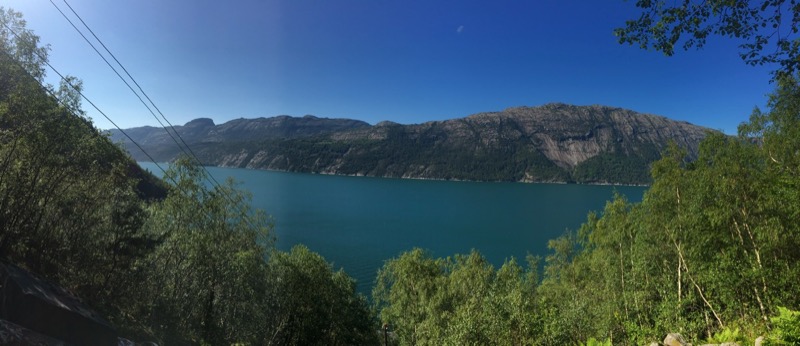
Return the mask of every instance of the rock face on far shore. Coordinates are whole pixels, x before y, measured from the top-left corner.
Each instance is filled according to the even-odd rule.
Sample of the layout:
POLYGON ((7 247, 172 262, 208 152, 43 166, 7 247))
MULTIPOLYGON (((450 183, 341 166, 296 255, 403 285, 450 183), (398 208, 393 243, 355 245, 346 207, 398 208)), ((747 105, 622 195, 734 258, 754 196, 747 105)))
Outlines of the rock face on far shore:
MULTIPOLYGON (((307 116, 300 118, 283 116, 271 118, 237 119, 217 126, 209 119, 197 119, 175 129, 205 165, 341 175, 455 180, 594 183, 605 184, 645 184, 649 182, 649 166, 672 141, 685 149, 690 159, 696 157, 700 141, 709 133, 710 129, 653 115, 607 106, 576 106, 556 103, 535 107, 516 107, 497 112, 478 113, 464 118, 405 125, 386 121, 373 125, 351 119, 330 119, 307 116)), ((170 161, 182 153, 162 128, 145 127, 125 130, 157 161, 170 161)), ((121 141, 138 161, 149 161, 147 157, 117 131, 111 131, 112 137, 121 141)))

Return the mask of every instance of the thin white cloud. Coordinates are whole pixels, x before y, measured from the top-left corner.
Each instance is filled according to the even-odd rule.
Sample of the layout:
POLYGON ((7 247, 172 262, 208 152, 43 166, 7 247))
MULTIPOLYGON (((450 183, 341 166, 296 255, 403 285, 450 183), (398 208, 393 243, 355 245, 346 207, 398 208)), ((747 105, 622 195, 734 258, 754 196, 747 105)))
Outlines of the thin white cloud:
POLYGON ((461 25, 457 27, 456 32, 460 34, 461 33, 464 31, 464 27, 465 26, 461 25))

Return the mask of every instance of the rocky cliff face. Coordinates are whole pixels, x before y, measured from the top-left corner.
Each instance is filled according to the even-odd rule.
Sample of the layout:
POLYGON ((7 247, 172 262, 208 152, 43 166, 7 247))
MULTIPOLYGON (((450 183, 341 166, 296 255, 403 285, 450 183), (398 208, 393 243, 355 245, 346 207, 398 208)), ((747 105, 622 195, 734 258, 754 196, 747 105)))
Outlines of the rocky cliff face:
POLYGON ((519 107, 497 112, 475 114, 464 118, 410 125, 383 122, 373 126, 341 120, 337 129, 324 131, 312 121, 305 123, 289 117, 234 121, 211 127, 206 120, 189 123, 183 128, 191 128, 190 124, 197 122, 196 127, 210 128, 203 136, 193 137, 193 149, 204 162, 212 165, 333 174, 412 178, 512 181, 612 183, 647 183, 649 165, 671 141, 686 149, 691 158, 697 155, 698 145, 709 129, 660 117, 607 106, 575 106, 563 104, 549 104, 539 107, 519 107), (278 126, 283 122, 294 122, 293 126, 278 126))
POLYGON ((668 141, 673 141, 680 146, 687 149, 692 157, 696 156, 698 143, 705 135, 708 130, 685 122, 678 122, 659 116, 640 114, 626 109, 597 106, 579 107, 561 104, 552 104, 541 107, 524 107, 508 109, 502 112, 477 115, 467 118, 480 123, 513 123, 515 127, 510 131, 511 135, 529 138, 546 157, 562 168, 574 168, 589 159, 604 153, 615 153, 627 156, 639 154, 643 146, 653 146, 660 151, 668 141))
MULTIPOLYGON (((682 122, 675 121, 659 116, 638 113, 628 110, 603 106, 575 106, 563 104, 549 104, 539 107, 522 107, 510 108, 500 112, 482 113, 459 119, 404 126, 403 131, 411 138, 427 137, 430 141, 444 145, 481 148, 498 148, 509 141, 520 142, 539 151, 559 167, 571 169, 587 160, 603 153, 614 152, 624 155, 636 155, 642 145, 654 145, 659 151, 671 140, 688 151, 691 158, 696 156, 697 146, 709 129, 682 122)), ((390 129, 398 124, 387 123, 352 131, 332 134, 334 140, 385 140, 390 129)))

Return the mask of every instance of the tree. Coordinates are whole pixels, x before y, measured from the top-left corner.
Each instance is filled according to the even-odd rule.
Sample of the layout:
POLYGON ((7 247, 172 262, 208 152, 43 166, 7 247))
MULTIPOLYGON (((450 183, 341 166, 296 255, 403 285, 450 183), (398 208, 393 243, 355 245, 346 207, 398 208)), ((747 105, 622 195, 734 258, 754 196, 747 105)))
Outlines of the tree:
MULTIPOLYGON (((136 263, 155 247, 153 240, 143 233, 141 227, 146 216, 144 202, 137 188, 140 182, 131 174, 134 164, 122 150, 113 144, 83 117, 77 90, 64 83, 58 92, 51 86, 42 84, 48 48, 39 46, 39 38, 26 28, 20 13, 0 8, 0 120, 0 257, 54 281, 75 293, 116 322, 126 313, 125 308, 136 301, 132 298, 138 284, 144 278, 136 263), (59 101, 53 94, 64 98, 59 101)), ((81 84, 75 79, 68 79, 75 87, 81 84)))
POLYGON ((40 38, 31 31, 26 28, 26 22, 22 18, 22 14, 11 9, 6 9, 0 6, 0 49, 23 67, 26 72, 37 81, 41 82, 45 75, 45 67, 50 49, 49 45, 40 45, 40 38))
POLYGON ((323 257, 302 245, 296 245, 288 252, 276 251, 271 254, 269 264, 269 273, 273 295, 267 311, 269 316, 266 321, 267 338, 262 344, 283 345, 378 345, 377 328, 364 296, 357 293, 355 281, 342 270, 334 271, 331 265, 325 261, 323 257))
POLYGON ((750 339, 770 329, 770 318, 777 306, 798 306, 796 282, 800 279, 800 269, 792 264, 800 259, 800 182, 797 178, 799 169, 800 89, 795 79, 781 76, 775 93, 770 97, 770 112, 755 111, 749 122, 741 126, 738 137, 710 133, 701 144, 698 159, 689 163, 685 153, 672 145, 652 167, 653 183, 640 204, 632 205, 618 198, 607 204, 601 215, 591 215, 575 237, 569 234, 550 243, 553 254, 548 257, 544 280, 539 287, 540 309, 544 319, 544 336, 549 343, 576 343, 591 337, 611 340, 616 344, 639 344, 665 332, 677 330, 690 338, 699 339, 740 327, 750 339))
POLYGON ((159 338, 167 343, 180 343, 187 340, 210 344, 377 344, 377 330, 364 297, 356 293, 354 281, 342 271, 335 272, 322 257, 300 246, 288 254, 273 249, 272 223, 262 211, 250 210, 250 195, 238 189, 233 181, 210 187, 204 169, 183 158, 174 163, 164 176, 171 186, 143 186, 141 178, 147 176, 124 152, 90 124, 81 107, 81 80, 67 76, 58 89, 42 83, 48 48, 38 48, 38 38, 26 29, 20 13, 0 8, 0 192, 0 259, 19 265, 60 284, 108 317, 123 335, 139 339, 159 338))
POLYGON ((645 49, 651 48, 670 56, 674 54, 676 47, 686 49, 703 47, 708 37, 716 35, 740 40, 740 57, 749 65, 778 64, 777 73, 791 76, 800 66, 800 42, 797 35, 800 22, 800 3, 796 0, 766 0, 760 1, 738 0, 712 0, 708 1, 692 0, 671 1, 661 0, 637 0, 635 5, 642 10, 640 18, 626 21, 625 26, 614 31, 620 43, 636 44, 645 49))
POLYGON ((232 181, 209 189, 205 184, 205 170, 184 158, 174 163, 164 177, 175 184, 165 200, 150 206, 145 231, 158 241, 158 246, 142 264, 149 274, 141 312, 150 328, 168 340, 173 337, 183 337, 213 343, 251 342, 258 343, 264 336, 258 321, 266 319, 267 310, 263 298, 268 291, 265 257, 271 246, 271 225, 263 212, 252 212, 249 207, 249 196, 235 188, 232 181))
POLYGON ((528 268, 524 269, 512 258, 496 271, 476 250, 467 255, 457 255, 443 259, 435 259, 421 249, 414 249, 386 262, 379 272, 376 286, 373 292, 373 299, 380 314, 381 321, 390 325, 400 345, 525 345, 543 343, 536 338, 541 330, 536 305, 537 261, 528 257, 528 268))
MULTIPOLYGON (((143 226, 148 218, 157 221, 145 211, 145 202, 137 188, 139 182, 131 174, 136 164, 86 119, 80 105, 81 81, 72 77, 64 78, 58 90, 42 83, 49 47, 39 47, 39 38, 27 29, 20 13, 0 8, 0 121, 0 257, 26 268, 62 285, 99 310, 125 331, 140 328, 144 315, 136 307, 152 302, 150 294, 158 290, 142 289, 155 277, 149 269, 144 258, 154 258, 155 248, 169 249, 163 246, 164 234, 155 231, 145 232, 143 226)), ((165 273, 175 267, 163 268, 165 273)), ((259 263, 264 261, 254 254, 259 263)), ((223 308, 235 307, 233 303, 223 308)))
POLYGON ((185 158, 172 164, 164 178, 175 183, 165 200, 149 206, 149 216, 144 226, 146 233, 158 240, 158 245, 147 259, 140 262, 148 274, 141 301, 134 312, 145 326, 168 343, 186 339, 214 344, 236 343, 294 345, 362 345, 377 344, 377 330, 364 297, 356 293, 355 281, 342 271, 334 271, 323 257, 303 246, 296 246, 288 253, 273 249, 272 224, 263 212, 251 210, 249 196, 236 188, 231 180, 219 186, 207 187, 204 169, 185 158))

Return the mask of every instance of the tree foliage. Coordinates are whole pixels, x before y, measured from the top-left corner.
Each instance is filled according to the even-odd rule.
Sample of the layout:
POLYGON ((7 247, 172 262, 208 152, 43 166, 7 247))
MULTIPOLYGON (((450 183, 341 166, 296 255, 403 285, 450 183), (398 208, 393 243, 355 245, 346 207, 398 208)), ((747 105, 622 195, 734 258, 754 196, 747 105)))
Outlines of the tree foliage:
POLYGON ((496 270, 477 252, 444 259, 434 259, 421 249, 415 249, 388 261, 379 272, 373 298, 382 321, 390 326, 399 345, 526 345, 535 343, 538 329, 537 317, 533 312, 536 297, 535 292, 537 263, 531 258, 526 270, 512 259, 496 270))
POLYGON ((187 160, 176 161, 164 175, 169 187, 144 172, 85 117, 80 104, 80 81, 69 76, 58 89, 42 83, 48 47, 39 47, 38 37, 26 29, 20 13, 0 8, 0 161, 0 259, 22 266, 67 288, 110 319, 123 335, 138 340, 155 339, 160 343, 255 344, 377 344, 376 330, 364 297, 356 293, 354 281, 341 271, 335 272, 321 256, 301 247, 287 254, 273 248, 272 224, 263 212, 250 209, 250 197, 230 181, 218 186, 210 186, 204 170, 187 160))
POLYGON ((774 326, 774 329, 769 338, 766 339, 765 345, 797 345, 800 341, 800 312, 791 310, 784 307, 778 307, 778 316, 772 317, 771 320, 774 326))
POLYGON ((376 327, 364 296, 356 293, 356 282, 341 270, 336 271, 318 254, 301 245, 297 245, 288 252, 275 252, 269 262, 269 272, 275 290, 278 294, 269 307, 271 325, 268 332, 269 343, 279 345, 369 345, 378 344, 376 327))
POLYGON ((795 0, 767 0, 759 1, 737 0, 714 0, 708 1, 686 0, 676 1, 654 0, 637 0, 635 4, 641 11, 639 18, 626 21, 625 26, 614 31, 620 43, 636 44, 645 49, 650 48, 660 51, 669 56, 673 55, 676 47, 685 49, 702 48, 709 37, 716 35, 735 39, 740 42, 740 57, 750 65, 777 64, 781 66, 776 70, 781 74, 791 76, 800 68, 800 41, 797 36, 800 22, 800 3, 795 0))
POLYGON ((374 296, 382 321, 391 323, 399 344, 579 344, 588 340, 606 340, 614 344, 642 344, 661 339, 668 332, 679 332, 693 340, 733 338, 750 341, 774 328, 775 339, 788 340, 792 329, 790 314, 775 307, 786 306, 796 310, 800 303, 797 285, 800 269, 795 265, 800 259, 800 146, 798 142, 800 125, 800 88, 795 78, 780 77, 777 90, 771 98, 769 112, 754 111, 749 123, 741 125, 738 137, 710 134, 702 143, 697 160, 687 161, 685 152, 673 144, 652 167, 653 183, 640 203, 629 203, 624 196, 615 196, 600 213, 591 213, 580 229, 550 241, 542 281, 535 287, 527 277, 536 271, 533 265, 524 276, 512 261, 497 272, 477 253, 436 260, 421 250, 413 250, 387 262, 379 274, 374 296), (509 307, 522 307, 519 314, 509 307), (514 273, 499 279, 504 271, 514 273))
MULTIPOLYGON (((477 252, 437 260, 418 248, 388 261, 379 272, 372 299, 380 320, 390 326, 393 343, 404 345, 569 344, 591 343, 640 344, 656 340, 668 332, 678 331, 692 339, 750 339, 767 332, 769 342, 796 343, 800 246, 800 88, 797 78, 781 72, 767 112, 756 110, 735 138, 712 133, 703 141, 698 158, 690 163, 681 149, 672 145, 652 167, 653 184, 638 205, 616 195, 600 213, 591 213, 580 229, 550 241, 541 282, 534 258, 524 268, 512 258, 497 270, 477 252)), ((356 293, 353 280, 302 245, 284 253, 272 247, 271 224, 265 214, 249 209, 249 197, 229 181, 220 186, 206 185, 205 171, 185 160, 174 164, 165 177, 171 184, 164 199, 146 198, 131 160, 83 118, 75 89, 41 85, 47 49, 41 47, 16 12, 0 9, 2 53, 0 57, 0 256, 60 283, 106 314, 127 333, 169 342, 276 344, 377 344, 377 327, 364 298, 356 293), (8 27, 23 34, 10 35, 8 27)), ((695 4, 686 0, 683 5, 697 12, 675 12, 662 26, 690 20, 698 24, 643 34, 663 36, 658 50, 670 48, 676 41, 667 33, 704 32, 735 36, 743 23, 762 18, 739 1, 695 4), (725 16, 708 29, 701 18, 725 16)), ((658 2, 638 2, 661 17, 669 7, 658 2)), ((767 1, 758 11, 781 6, 786 1, 767 1)))
POLYGON ((574 240, 568 236, 551 244, 555 253, 548 260, 540 294, 556 298, 572 291, 570 299, 545 300, 545 311, 555 309, 560 321, 553 323, 579 335, 574 337, 565 332, 558 341, 575 342, 591 337, 609 337, 618 342, 644 343, 661 333, 677 330, 695 339, 709 338, 725 329, 740 326, 750 334, 768 330, 775 306, 799 306, 796 283, 800 278, 800 271, 792 264, 800 260, 800 232, 797 170, 797 109, 793 105, 800 97, 795 80, 784 78, 772 99, 770 113, 755 112, 750 122, 742 126, 738 138, 711 135, 704 140, 697 161, 687 162, 679 148, 668 149, 663 159, 653 166, 653 184, 640 204, 631 204, 619 197, 608 204, 600 217, 591 215, 574 240))
POLYGON ((26 28, 26 22, 23 18, 22 14, 11 9, 0 8, 0 49, 10 58, 23 68, 28 75, 38 81, 42 81, 45 75, 45 66, 50 48, 49 45, 40 45, 40 38, 31 31, 26 28))
MULTIPOLYGON (((89 121, 74 113, 51 95, 56 94, 52 86, 40 84, 43 73, 41 58, 46 57, 46 49, 37 47, 38 37, 27 31, 19 13, 9 10, 0 9, 0 44, 3 48, 0 55, 0 254, 5 259, 17 263, 60 282, 89 301, 102 305, 113 297, 125 296, 139 278, 126 273, 134 266, 135 258, 150 248, 150 240, 140 231, 145 215, 137 180, 132 176, 130 159, 94 128, 89 121), (5 27, 15 28, 16 35, 11 34, 5 27)), ((74 94, 65 90, 59 94, 66 97, 74 94)))
POLYGON ((165 335, 178 335, 212 343, 259 340, 259 325, 247 322, 264 313, 258 299, 267 290, 265 257, 270 247, 271 226, 263 213, 251 213, 246 196, 234 188, 232 181, 210 189, 205 186, 202 169, 185 160, 176 163, 167 171, 166 180, 175 182, 167 198, 161 202, 150 205, 147 220, 143 228, 147 234, 158 241, 158 246, 141 262, 148 274, 146 294, 143 305, 144 314, 153 328, 165 335))
POLYGON ((337 272, 319 255, 300 245, 288 253, 273 249, 271 222, 263 212, 250 210, 250 197, 236 188, 231 180, 220 186, 206 187, 203 169, 184 159, 173 164, 164 177, 175 183, 164 201, 149 205, 149 216, 144 226, 145 232, 158 240, 158 247, 140 262, 148 274, 146 287, 135 312, 145 327, 168 342, 183 338, 215 344, 242 342, 254 344, 305 345, 313 344, 340 345, 377 343, 373 322, 364 298, 355 291, 355 282, 341 270, 337 272))

